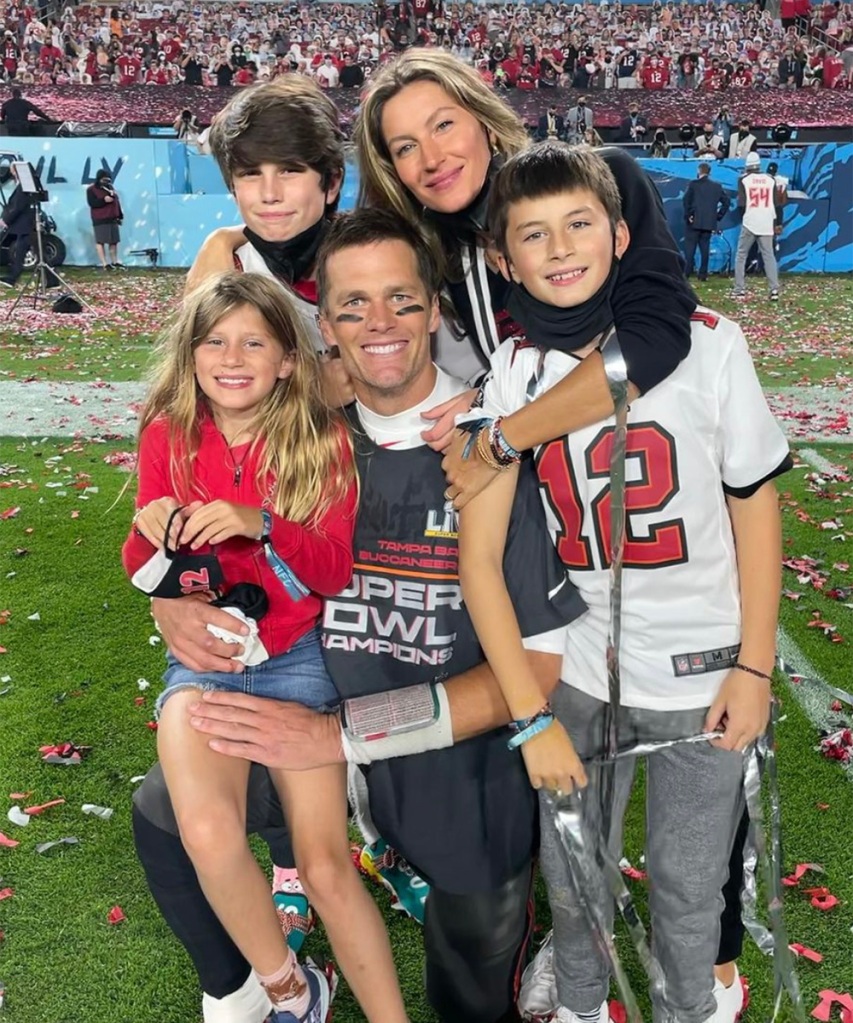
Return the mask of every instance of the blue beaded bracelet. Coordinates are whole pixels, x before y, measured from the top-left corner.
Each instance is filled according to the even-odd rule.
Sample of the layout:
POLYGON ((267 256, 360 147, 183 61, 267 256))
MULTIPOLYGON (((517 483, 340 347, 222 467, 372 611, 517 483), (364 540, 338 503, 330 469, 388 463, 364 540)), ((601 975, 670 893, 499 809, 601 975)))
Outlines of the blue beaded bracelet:
POLYGON ((543 731, 554 722, 554 715, 547 713, 541 716, 538 716, 534 722, 526 728, 516 734, 508 741, 507 746, 510 750, 516 749, 535 736, 543 731))

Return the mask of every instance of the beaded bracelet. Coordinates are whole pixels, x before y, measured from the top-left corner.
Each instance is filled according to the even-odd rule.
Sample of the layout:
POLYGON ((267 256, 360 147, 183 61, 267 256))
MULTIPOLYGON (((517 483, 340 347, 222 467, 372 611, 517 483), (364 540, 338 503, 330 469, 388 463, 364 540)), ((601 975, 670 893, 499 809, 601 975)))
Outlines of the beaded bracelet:
POLYGON ((492 450, 487 429, 483 428, 478 432, 476 445, 479 456, 484 463, 496 471, 502 471, 509 468, 512 463, 503 464, 496 459, 492 450))
POLYGON ((513 447, 505 437, 502 431, 502 425, 503 417, 498 417, 493 422, 490 429, 490 440, 494 451, 502 453, 505 458, 512 462, 521 461, 522 453, 513 447))
POLYGON ((541 718, 552 713, 550 703, 546 701, 544 705, 534 714, 528 717, 510 721, 507 727, 514 733, 518 733, 524 730, 541 718))
POLYGON ((748 673, 767 681, 772 681, 772 676, 740 663, 735 663, 734 668, 741 671, 748 673))
POLYGON ((546 713, 541 716, 537 717, 532 724, 515 735, 508 741, 507 746, 509 750, 513 750, 519 747, 532 738, 547 729, 555 720, 553 714, 546 713))

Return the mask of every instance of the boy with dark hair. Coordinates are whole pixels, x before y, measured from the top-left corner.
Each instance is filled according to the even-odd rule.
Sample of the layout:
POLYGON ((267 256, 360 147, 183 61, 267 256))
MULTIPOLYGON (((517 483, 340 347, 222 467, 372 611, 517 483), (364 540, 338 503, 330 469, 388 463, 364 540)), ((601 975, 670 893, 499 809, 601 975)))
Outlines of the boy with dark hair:
MULTIPOLYGON (((791 466, 787 443, 766 405, 738 325, 705 308, 694 314, 691 352, 670 378, 632 403, 628 416, 621 664, 620 745, 674 740, 721 729, 714 742, 677 744, 651 754, 647 766, 647 849, 654 952, 666 975, 666 993, 653 995, 655 1022, 673 1018, 682 1023, 733 1020, 740 987, 714 984, 723 884, 742 801, 742 750, 763 732, 768 718, 780 584, 780 520, 773 478, 791 466)), ((601 834, 603 771, 593 760, 605 754, 603 724, 608 710, 607 645, 610 620, 610 461, 614 421, 587 428, 540 447, 534 454, 541 494, 555 545, 590 611, 568 627, 560 684, 546 706, 519 654, 518 631, 499 568, 517 456, 501 436, 500 417, 535 399, 574 369, 587 354, 613 344, 611 297, 618 285, 619 259, 630 243, 613 174, 594 152, 546 142, 509 160, 496 178, 490 201, 490 223, 502 271, 513 284, 513 314, 528 336, 505 341, 492 358, 492 373, 470 418, 495 417, 477 440, 506 472, 462 511, 460 576, 466 601, 513 718, 527 727, 519 744, 534 786, 570 792, 584 781, 577 757, 587 764, 588 792, 582 805, 589 836, 601 834)), ((541 801, 542 863, 553 911, 555 967, 561 1023, 607 1021, 608 969, 589 927, 561 853, 551 809, 541 801)), ((623 759, 605 769, 613 772, 609 833, 600 838, 619 859, 623 816, 632 785, 633 761, 623 759)), ((593 894, 612 915, 612 899, 603 887, 593 894)))

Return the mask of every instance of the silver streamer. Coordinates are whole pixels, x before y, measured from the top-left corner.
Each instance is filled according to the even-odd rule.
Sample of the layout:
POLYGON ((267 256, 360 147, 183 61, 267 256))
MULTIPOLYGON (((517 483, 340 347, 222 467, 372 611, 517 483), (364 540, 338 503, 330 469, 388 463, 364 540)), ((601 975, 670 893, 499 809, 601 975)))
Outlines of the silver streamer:
MULTIPOLYGON (((610 967, 631 1023, 640 1023, 639 1009, 618 954, 604 908, 594 900, 602 880, 613 896, 650 981, 652 998, 658 1005, 665 1004, 665 978, 659 963, 652 953, 645 930, 619 868, 608 849, 613 798, 613 765, 620 758, 644 756, 681 743, 706 742, 718 737, 718 733, 704 733, 667 741, 641 743, 620 751, 618 739, 618 716, 621 703, 621 680, 619 658, 621 638, 622 574, 626 529, 626 464, 628 397, 627 369, 615 331, 611 329, 600 348, 615 410, 615 425, 610 466, 611 531, 610 550, 610 616, 606 649, 609 705, 605 721, 604 754, 587 762, 603 768, 601 792, 601 831, 594 842, 585 833, 582 815, 584 791, 549 799, 561 846, 580 901, 599 946, 610 967)), ((805 1023, 805 1011, 785 927, 782 907, 781 862, 781 813, 771 719, 766 733, 744 756, 744 785, 750 820, 749 834, 744 852, 743 912, 745 925, 761 951, 774 956, 775 999, 773 1022, 778 1018, 784 991, 789 994, 797 1023, 805 1023), (769 929, 758 922, 756 868, 760 859, 768 894, 769 929), (760 756, 764 763, 768 782, 770 811, 770 836, 769 852, 761 796, 760 756)), ((837 698, 853 704, 850 694, 826 687, 837 698)), ((530 383, 536 391, 537 373, 530 383)), ((668 1012, 667 1023, 674 1023, 674 1017, 668 1012)))
MULTIPOLYGON (((582 789, 567 795, 547 798, 554 817, 554 823, 561 841, 561 846, 575 889, 601 953, 608 963, 627 1014, 628 1023, 642 1023, 642 1015, 618 954, 604 906, 595 897, 601 886, 595 882, 603 873, 596 854, 596 843, 590 840, 584 828, 582 810, 585 794, 582 789)), ((634 909, 633 915, 642 931, 641 943, 651 958, 643 927, 634 909)), ((608 887, 611 878, 607 872, 608 887)))
POLYGON ((806 1015, 793 958, 789 945, 783 911, 781 831, 781 810, 775 749, 775 733, 776 705, 774 701, 767 731, 745 754, 744 788, 750 823, 744 858, 744 882, 743 903, 744 923, 761 950, 773 956, 774 982, 774 1021, 779 1017, 783 995, 787 991, 792 1005, 794 1017, 801 1023, 805 1023, 806 1015), (765 885, 767 890, 769 930, 758 923, 755 869, 758 862, 762 864, 765 885), (761 797, 761 764, 767 779, 770 814, 770 841, 768 846, 764 809, 761 797), (751 867, 751 877, 747 867, 748 862, 751 867))

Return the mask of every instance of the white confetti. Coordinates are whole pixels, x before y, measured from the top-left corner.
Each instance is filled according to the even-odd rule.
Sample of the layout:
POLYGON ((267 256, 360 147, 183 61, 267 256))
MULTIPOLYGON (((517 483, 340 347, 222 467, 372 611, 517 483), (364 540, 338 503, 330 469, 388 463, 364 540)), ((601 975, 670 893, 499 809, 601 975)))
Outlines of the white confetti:
POLYGON ((31 819, 30 816, 23 812, 19 806, 13 805, 7 813, 8 820, 12 823, 22 827, 28 825, 31 819))
POLYGON ((158 635, 153 635, 148 638, 149 645, 153 647, 161 643, 161 639, 158 635))
POLYGON ((41 620, 39 612, 36 612, 26 618, 29 621, 39 621, 41 620))
POLYGON ((138 678, 137 683, 138 689, 141 691, 145 691, 150 687, 150 683, 144 678, 138 678))
POLYGON ((112 816, 114 812, 112 808, 100 806, 95 804, 82 804, 82 813, 96 816, 104 820, 109 820, 112 816))

